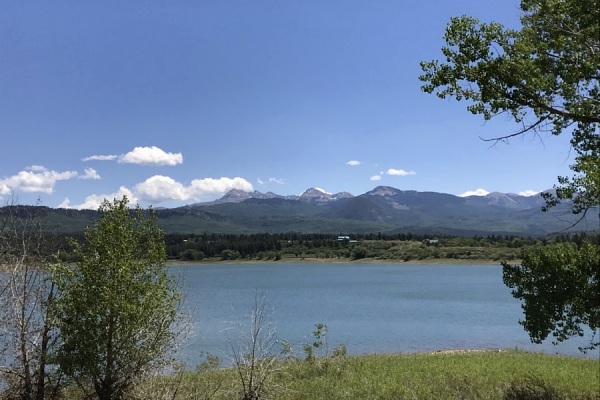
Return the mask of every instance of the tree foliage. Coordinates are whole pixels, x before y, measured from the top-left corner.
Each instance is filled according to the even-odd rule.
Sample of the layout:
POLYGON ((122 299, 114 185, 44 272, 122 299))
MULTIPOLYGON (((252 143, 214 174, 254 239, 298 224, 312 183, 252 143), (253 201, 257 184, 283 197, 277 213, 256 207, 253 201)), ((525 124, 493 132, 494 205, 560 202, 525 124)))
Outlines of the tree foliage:
POLYGON ((500 23, 481 23, 477 19, 465 16, 453 18, 448 26, 444 38, 448 45, 441 49, 448 63, 433 61, 420 63, 424 72, 420 79, 425 83, 422 88, 427 93, 435 93, 441 98, 452 97, 473 102, 466 108, 474 114, 481 114, 487 121, 498 114, 508 114, 522 128, 513 133, 490 140, 502 140, 531 131, 536 132, 548 131, 557 135, 567 130, 572 133, 571 145, 576 154, 575 164, 571 167, 576 173, 573 178, 560 177, 556 195, 546 194, 548 208, 565 199, 574 200, 573 212, 580 213, 599 205, 598 165, 600 165, 600 26, 600 6, 597 0, 521 0, 522 30, 505 29, 500 23))
MULTIPOLYGON (((441 48, 447 63, 437 61, 421 62, 423 90, 443 98, 451 97, 472 102, 467 108, 471 113, 481 115, 488 120, 499 114, 509 115, 520 127, 516 132, 487 140, 503 140, 529 132, 550 132, 556 135, 566 132, 571 134, 571 144, 576 156, 572 167, 574 177, 559 177, 555 193, 543 193, 546 203, 544 211, 564 200, 570 200, 573 213, 583 215, 600 204, 600 5, 597 0, 521 0, 521 30, 507 29, 499 23, 483 23, 469 16, 453 18, 447 27, 444 38, 448 46, 441 48)), ((598 294, 598 247, 586 244, 576 249, 566 246, 526 253, 521 266, 504 265, 505 283, 513 289, 513 296, 524 300, 525 319, 522 323, 534 342, 542 341, 552 330, 558 342, 583 332, 581 325, 597 329, 600 304, 597 296, 590 296, 586 288, 594 288, 598 294), (583 285, 578 289, 573 282, 583 285)))
POLYGON ((574 127, 573 136, 576 143, 581 143, 587 140, 597 144, 600 119, 600 9, 596 0, 521 0, 522 30, 505 29, 500 23, 481 23, 477 19, 467 16, 452 18, 444 37, 448 46, 441 48, 448 64, 435 61, 421 63, 424 74, 419 78, 425 83, 423 90, 443 98, 450 96, 473 101, 468 110, 489 119, 501 113, 507 113, 518 123, 523 123, 523 129, 514 135, 531 130, 549 129, 553 134, 559 134, 569 127, 574 127))
MULTIPOLYGON (((532 341, 540 344, 552 333, 555 343, 563 341, 572 336, 583 336, 586 325, 594 331, 600 328, 600 247, 585 243, 579 248, 568 242, 548 248, 534 248, 527 250, 522 265, 511 265, 503 263, 503 281, 511 289, 514 296, 523 300, 524 320, 520 322, 529 333, 532 341)), ((594 336, 588 349, 600 345, 600 339, 594 336)))
POLYGON ((542 194, 546 201, 546 206, 542 209, 545 211, 558 204, 562 200, 568 200, 572 201, 572 213, 581 215, 580 221, 584 219, 586 214, 595 207, 600 206, 600 141, 598 147, 587 152, 579 152, 575 164, 570 167, 576 174, 572 177, 558 177, 559 185, 555 187, 556 191, 556 195, 548 192, 542 194))
POLYGON ((172 329, 177 322, 180 298, 174 280, 167 274, 164 238, 153 211, 146 217, 139 207, 132 214, 127 205, 128 201, 125 197, 121 200, 105 201, 99 209, 100 218, 95 224, 85 230, 83 244, 74 243, 75 253, 79 261, 74 268, 63 267, 55 271, 54 278, 59 290, 59 295, 56 300, 55 315, 63 340, 57 356, 59 365, 80 387, 88 392, 95 392, 99 399, 120 399, 135 379, 160 367, 176 342, 177 332, 172 329))

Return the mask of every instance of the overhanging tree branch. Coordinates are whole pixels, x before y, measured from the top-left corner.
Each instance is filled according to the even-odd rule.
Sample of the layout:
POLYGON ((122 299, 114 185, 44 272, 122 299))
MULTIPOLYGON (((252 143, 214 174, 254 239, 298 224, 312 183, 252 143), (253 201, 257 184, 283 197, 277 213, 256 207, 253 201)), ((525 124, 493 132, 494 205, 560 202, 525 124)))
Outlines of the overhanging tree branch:
MULTIPOLYGON (((442 98, 453 97, 472 101, 467 110, 488 120, 505 111, 518 124, 535 115, 534 122, 511 134, 483 140, 497 142, 545 128, 556 135, 566 132, 572 135, 570 142, 577 155, 571 168, 575 174, 572 178, 559 177, 555 195, 544 193, 545 210, 556 205, 562 200, 570 200, 572 214, 580 214, 582 222, 591 208, 600 206, 600 64, 600 10, 597 0, 521 0, 521 30, 506 29, 497 23, 484 24, 471 17, 452 18, 444 37, 447 44, 441 51, 448 64, 433 61, 420 63, 424 73, 419 79, 424 83, 422 90, 442 98), (501 53, 495 43, 501 46, 501 53)), ((522 324, 534 342, 542 342, 551 331, 559 342, 583 333, 586 325, 594 331, 600 327, 600 246, 585 243, 579 248, 540 248, 526 254, 521 266, 510 266, 504 262, 504 282, 513 289, 514 296, 524 301, 525 318, 522 324)), ((594 336, 588 349, 600 345, 594 336)))

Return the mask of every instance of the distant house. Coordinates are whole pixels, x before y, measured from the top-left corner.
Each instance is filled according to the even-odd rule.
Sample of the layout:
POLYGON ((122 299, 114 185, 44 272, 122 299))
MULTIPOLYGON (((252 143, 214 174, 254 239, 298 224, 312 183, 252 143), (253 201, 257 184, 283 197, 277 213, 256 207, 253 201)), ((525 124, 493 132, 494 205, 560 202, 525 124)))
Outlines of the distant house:
POLYGON ((348 236, 338 236, 337 241, 350 241, 350 237, 348 236))

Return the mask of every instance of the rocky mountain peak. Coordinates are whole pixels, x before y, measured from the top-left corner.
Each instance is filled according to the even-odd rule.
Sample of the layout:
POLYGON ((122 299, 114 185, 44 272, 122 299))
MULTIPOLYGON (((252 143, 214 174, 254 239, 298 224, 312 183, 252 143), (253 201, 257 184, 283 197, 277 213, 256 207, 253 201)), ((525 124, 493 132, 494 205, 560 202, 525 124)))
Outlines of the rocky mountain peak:
POLYGON ((350 193, 345 191, 343 192, 337 193, 332 197, 335 199, 352 198, 355 196, 350 193))
POLYGON ((398 189, 392 187, 386 186, 379 186, 364 194, 368 195, 389 196, 393 196, 401 193, 402 192, 398 189))
POLYGON ((242 201, 251 198, 252 196, 251 194, 242 190, 238 189, 232 189, 224 195, 221 199, 222 200, 237 201, 242 201))
POLYGON ((300 198, 330 198, 332 197, 331 193, 326 193, 323 189, 317 188, 310 188, 306 190, 300 195, 300 198))

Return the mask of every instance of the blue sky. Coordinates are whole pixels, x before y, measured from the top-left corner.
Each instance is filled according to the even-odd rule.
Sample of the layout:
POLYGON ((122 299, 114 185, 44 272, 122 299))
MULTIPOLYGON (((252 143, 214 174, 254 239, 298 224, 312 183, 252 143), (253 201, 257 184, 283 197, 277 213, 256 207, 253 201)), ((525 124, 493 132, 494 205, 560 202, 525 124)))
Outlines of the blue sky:
POLYGON ((551 188, 559 175, 570 175, 569 135, 554 137, 527 136, 493 146, 479 139, 513 133, 518 127, 502 117, 486 122, 466 111, 466 104, 421 93, 420 60, 440 59, 444 28, 452 16, 469 15, 518 27, 518 1, 463 0, 348 1, 188 1, 18 2, 0 0, 0 196, 4 203, 15 199, 22 204, 40 203, 50 207, 96 208, 103 198, 125 195, 142 206, 172 207, 216 199, 232 188, 296 195, 313 186, 332 193, 347 191, 357 196, 381 184, 405 190, 434 191, 460 195, 480 189, 489 192, 532 193, 551 188))

